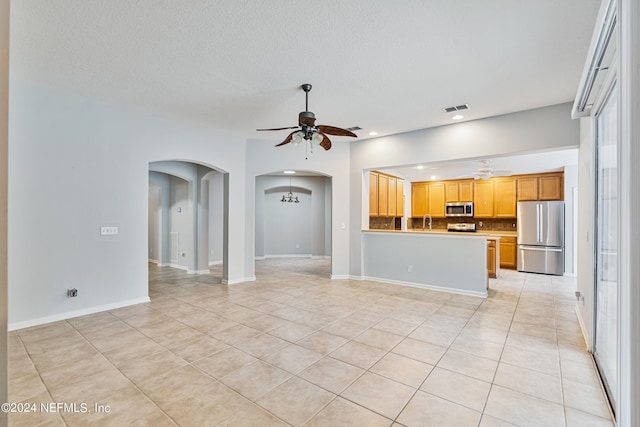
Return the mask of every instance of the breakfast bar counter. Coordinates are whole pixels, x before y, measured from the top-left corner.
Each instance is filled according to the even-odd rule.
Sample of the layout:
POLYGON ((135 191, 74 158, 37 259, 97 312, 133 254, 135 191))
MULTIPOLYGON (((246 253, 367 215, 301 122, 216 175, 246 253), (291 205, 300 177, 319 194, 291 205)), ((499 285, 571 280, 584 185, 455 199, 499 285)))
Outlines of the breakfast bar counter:
POLYGON ((424 288, 482 297, 487 297, 488 272, 487 265, 487 239, 491 237, 485 234, 437 231, 362 230, 363 263, 363 275, 365 279, 383 282, 424 288))

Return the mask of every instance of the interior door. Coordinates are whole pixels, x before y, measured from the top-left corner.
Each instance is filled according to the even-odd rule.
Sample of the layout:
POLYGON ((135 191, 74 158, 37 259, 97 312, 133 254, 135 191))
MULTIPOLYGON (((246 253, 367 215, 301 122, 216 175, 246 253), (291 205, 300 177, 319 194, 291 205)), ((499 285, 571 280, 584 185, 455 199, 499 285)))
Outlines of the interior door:
POLYGON ((596 118, 596 166, 597 170, 596 197, 596 239, 595 243, 596 257, 596 265, 595 288, 596 296, 595 319, 595 335, 594 356, 608 392, 614 411, 616 407, 618 341, 617 336, 617 321, 618 275, 617 271, 618 235, 617 214, 618 210, 617 187, 617 104, 616 86, 612 91, 596 118))

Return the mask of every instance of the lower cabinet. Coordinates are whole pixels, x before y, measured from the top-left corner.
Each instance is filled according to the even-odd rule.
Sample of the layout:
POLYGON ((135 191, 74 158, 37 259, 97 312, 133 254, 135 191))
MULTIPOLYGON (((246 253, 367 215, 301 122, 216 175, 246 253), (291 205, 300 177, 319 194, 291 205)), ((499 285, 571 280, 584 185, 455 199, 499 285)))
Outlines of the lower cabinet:
POLYGON ((496 239, 487 239, 487 262, 488 276, 491 278, 497 278, 499 271, 499 264, 498 260, 500 257, 500 247, 496 245, 496 239))
POLYGON ((500 268, 511 269, 516 269, 517 256, 517 252, 516 237, 502 237, 499 244, 500 250, 500 263, 499 261, 500 268))

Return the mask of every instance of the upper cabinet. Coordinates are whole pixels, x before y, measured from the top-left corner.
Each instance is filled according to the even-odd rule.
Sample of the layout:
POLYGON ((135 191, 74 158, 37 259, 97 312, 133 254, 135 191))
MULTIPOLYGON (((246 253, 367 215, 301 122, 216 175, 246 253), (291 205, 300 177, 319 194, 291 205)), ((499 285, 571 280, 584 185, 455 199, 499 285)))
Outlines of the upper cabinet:
POLYGON ((517 201, 535 201, 564 200, 563 189, 564 185, 563 180, 563 173, 550 173, 548 174, 526 175, 521 175, 517 177, 517 201))
POLYGON ((429 213, 429 182, 413 182, 411 190, 411 205, 412 217, 422 217, 424 214, 429 213))
POLYGON ((495 206, 494 216, 497 218, 516 218, 516 208, 517 204, 516 199, 516 180, 512 177, 499 177, 494 178, 495 206))
POLYGON ((493 177, 487 180, 458 180, 413 182, 411 188, 412 192, 411 217, 421 217, 425 214, 430 214, 433 218, 445 217, 445 203, 474 201, 474 218, 517 218, 517 201, 530 200, 563 200, 563 172, 528 175, 521 175, 493 177))
POLYGON ((481 218, 490 218, 494 217, 494 181, 490 179, 488 180, 479 180, 474 183, 474 217, 481 218))
POLYGON ((369 216, 396 217, 403 216, 404 212, 404 179, 373 171, 369 173, 369 216))
POLYGON ((378 179, 379 175, 375 172, 370 172, 369 177, 369 216, 379 216, 378 195, 379 191, 378 186, 378 179))
POLYGON ((421 217, 426 214, 430 214, 434 218, 445 218, 445 195, 446 191, 445 186, 445 182, 414 182, 412 185, 412 217, 421 217))
POLYGON ((444 181, 445 187, 445 202, 468 202, 473 201, 473 180, 464 180, 462 181, 444 181))

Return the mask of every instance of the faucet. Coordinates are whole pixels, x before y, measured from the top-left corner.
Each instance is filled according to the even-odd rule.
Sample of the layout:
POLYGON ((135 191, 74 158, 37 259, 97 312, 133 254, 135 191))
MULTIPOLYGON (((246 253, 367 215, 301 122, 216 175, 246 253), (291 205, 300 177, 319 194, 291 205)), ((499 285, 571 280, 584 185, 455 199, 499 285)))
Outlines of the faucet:
POLYGON ((428 216, 429 220, 429 231, 432 231, 432 218, 430 214, 427 213, 423 215, 423 219, 422 230, 425 231, 425 225, 426 219, 428 216))

